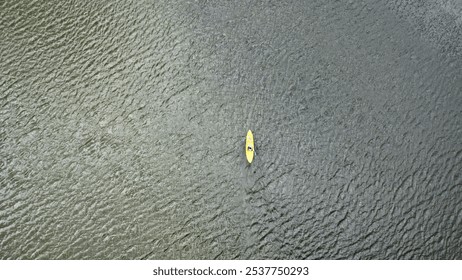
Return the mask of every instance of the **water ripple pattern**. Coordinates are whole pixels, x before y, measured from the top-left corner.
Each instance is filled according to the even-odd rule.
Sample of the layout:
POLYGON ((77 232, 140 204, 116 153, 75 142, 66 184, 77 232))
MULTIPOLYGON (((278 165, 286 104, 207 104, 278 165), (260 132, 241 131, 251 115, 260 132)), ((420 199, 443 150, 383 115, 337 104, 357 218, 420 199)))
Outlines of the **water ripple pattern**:
POLYGON ((462 259, 462 113, 461 8, 457 1, 271 1, 1 1, 0 5, 0 259, 462 259), (246 163, 243 140, 248 129, 254 131, 257 155, 251 166, 246 163))

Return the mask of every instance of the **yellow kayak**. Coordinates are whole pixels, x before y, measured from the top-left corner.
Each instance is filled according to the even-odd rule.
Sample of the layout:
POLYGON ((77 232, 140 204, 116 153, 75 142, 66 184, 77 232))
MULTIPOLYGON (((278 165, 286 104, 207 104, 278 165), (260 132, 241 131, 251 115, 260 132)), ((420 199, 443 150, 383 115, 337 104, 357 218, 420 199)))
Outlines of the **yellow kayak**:
POLYGON ((251 130, 250 129, 247 133, 246 140, 246 146, 245 148, 247 161, 250 163, 251 163, 254 157, 254 140, 253 135, 251 130))

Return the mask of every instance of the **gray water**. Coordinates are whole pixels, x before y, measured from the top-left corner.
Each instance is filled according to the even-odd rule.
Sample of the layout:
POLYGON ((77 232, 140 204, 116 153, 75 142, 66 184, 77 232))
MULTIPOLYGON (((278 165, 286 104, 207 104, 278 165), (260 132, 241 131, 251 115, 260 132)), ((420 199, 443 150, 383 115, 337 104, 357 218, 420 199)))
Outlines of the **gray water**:
POLYGON ((462 259, 462 2, 454 0, 420 1, 25 1, 2 0, 0 6, 0 259, 386 259, 462 259), (248 129, 253 129, 258 153, 251 166, 246 163, 243 140, 248 129))

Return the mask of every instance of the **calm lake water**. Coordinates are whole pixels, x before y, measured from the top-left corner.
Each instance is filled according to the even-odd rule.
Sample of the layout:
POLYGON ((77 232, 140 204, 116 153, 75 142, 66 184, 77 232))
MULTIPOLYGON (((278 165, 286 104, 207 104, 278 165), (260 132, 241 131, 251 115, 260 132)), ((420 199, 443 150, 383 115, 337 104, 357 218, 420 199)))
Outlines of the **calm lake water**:
POLYGON ((6 1, 0 1, 0 259, 403 259, 462 259, 462 3, 455 0, 425 1, 43 1, 6 1), (251 166, 245 160, 244 138, 248 128, 254 131, 257 155, 251 166))

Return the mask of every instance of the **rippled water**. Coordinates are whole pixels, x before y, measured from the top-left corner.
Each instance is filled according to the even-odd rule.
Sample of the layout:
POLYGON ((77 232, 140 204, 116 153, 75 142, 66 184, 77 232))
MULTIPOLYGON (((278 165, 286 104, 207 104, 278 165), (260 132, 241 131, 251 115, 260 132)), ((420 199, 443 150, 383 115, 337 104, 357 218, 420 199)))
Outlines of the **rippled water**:
POLYGON ((0 259, 295 259, 369 259, 373 258, 408 259, 462 259, 462 53, 462 7, 459 1, 432 1, 304 1, 1 1, 0 11, 0 259), (243 140, 248 129, 253 129, 258 153, 252 165, 246 165, 243 140))

